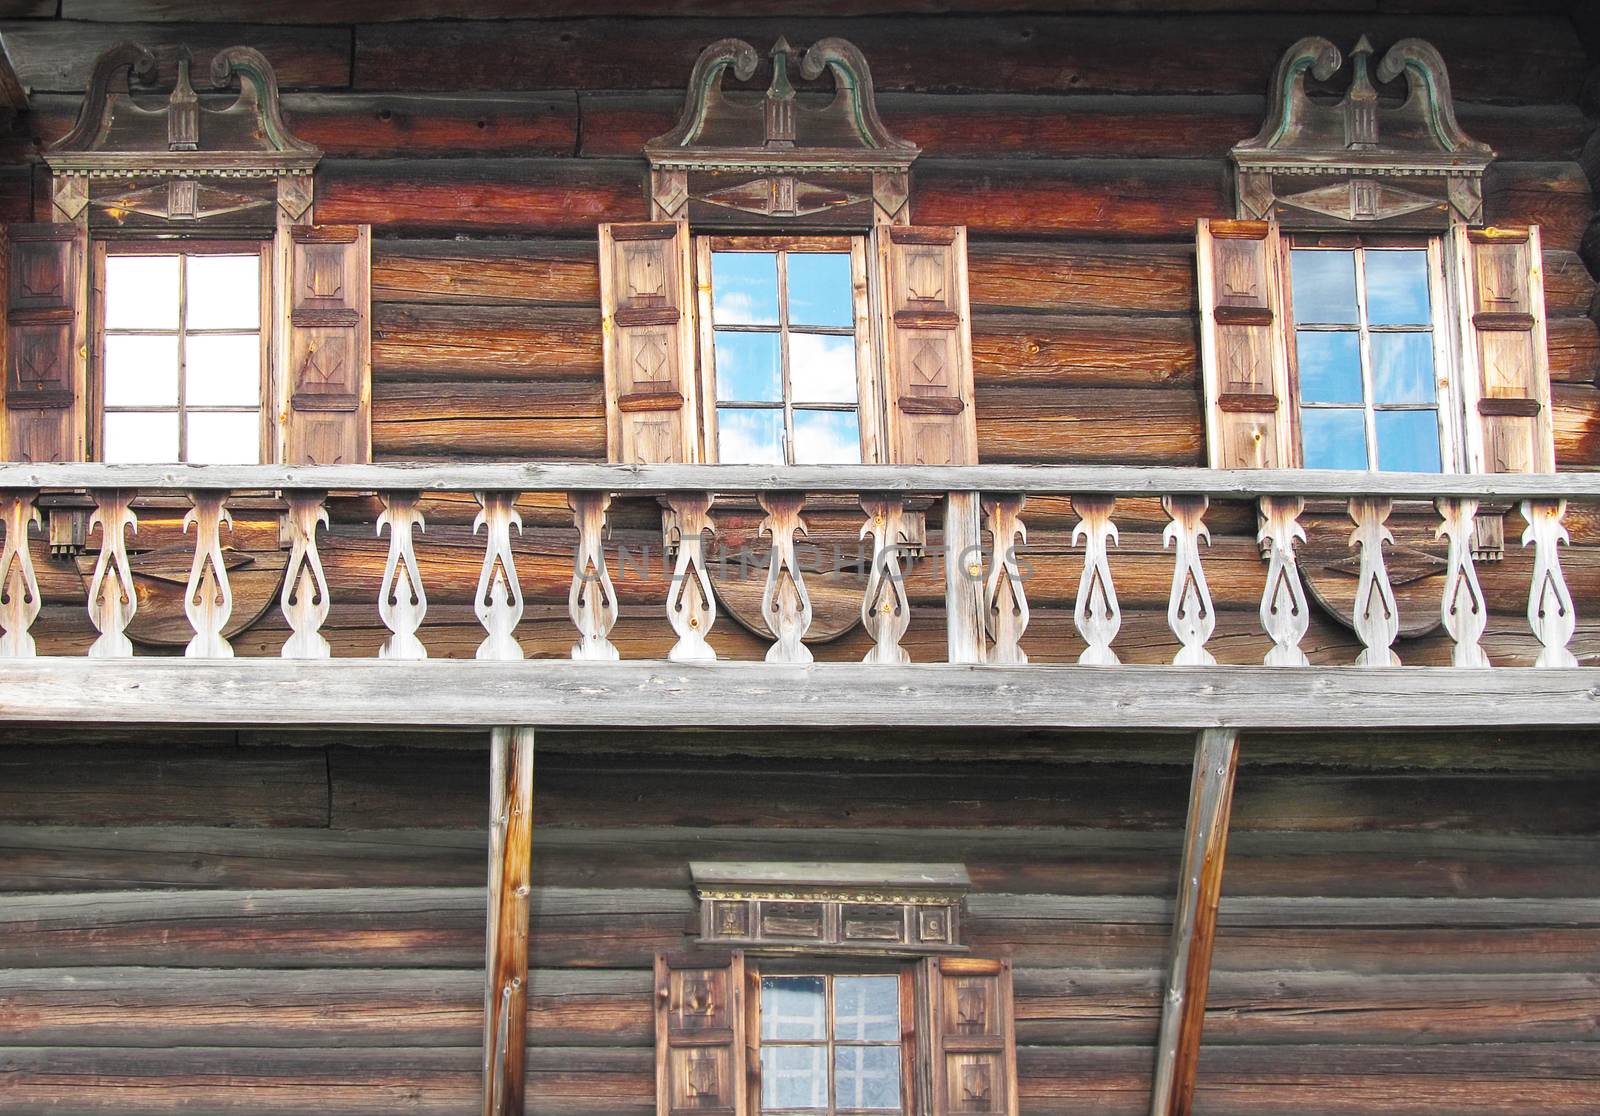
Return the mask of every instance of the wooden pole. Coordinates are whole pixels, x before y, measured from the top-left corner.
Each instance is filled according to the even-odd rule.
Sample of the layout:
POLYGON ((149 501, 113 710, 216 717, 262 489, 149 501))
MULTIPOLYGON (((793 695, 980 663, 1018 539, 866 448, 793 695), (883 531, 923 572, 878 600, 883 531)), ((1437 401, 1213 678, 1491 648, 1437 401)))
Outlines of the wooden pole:
POLYGON ((1233 729, 1209 729, 1198 734, 1168 974, 1163 997, 1151 1116, 1189 1116, 1192 1106, 1220 894, 1232 796, 1238 760, 1238 731, 1233 729))
POLYGON ((531 726, 495 727, 491 735, 491 801, 488 887, 484 1042, 483 1116, 521 1116, 524 1109, 524 1058, 527 1002, 529 897, 531 886, 531 849, 534 730, 531 726))
POLYGON ((984 596, 983 564, 979 493, 973 491, 953 491, 947 494, 944 529, 947 641, 948 661, 952 663, 979 663, 985 660, 984 596))

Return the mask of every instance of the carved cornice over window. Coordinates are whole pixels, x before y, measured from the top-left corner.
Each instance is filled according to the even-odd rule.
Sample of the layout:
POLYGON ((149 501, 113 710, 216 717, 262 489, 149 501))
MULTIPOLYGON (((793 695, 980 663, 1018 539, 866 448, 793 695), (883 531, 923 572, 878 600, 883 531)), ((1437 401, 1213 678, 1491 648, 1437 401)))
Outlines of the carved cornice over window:
POLYGON ((683 114, 673 130, 646 143, 653 217, 658 220, 685 218, 704 225, 803 224, 864 227, 879 223, 907 223, 908 170, 920 149, 891 135, 878 117, 870 69, 857 47, 840 38, 818 40, 799 57, 800 77, 811 82, 830 72, 835 88, 831 97, 798 92, 789 74, 794 48, 781 36, 769 52, 773 73, 766 93, 724 90, 723 81, 730 67, 736 79, 747 82, 756 73, 760 54, 747 42, 730 38, 713 43, 701 53, 692 72, 683 114))
POLYGON ((219 92, 196 93, 191 82, 189 50, 178 51, 176 83, 167 95, 135 89, 134 80, 153 82, 157 72, 157 55, 147 47, 127 42, 105 51, 95 63, 74 129, 44 154, 54 176, 53 195, 57 220, 77 221, 87 207, 92 223, 137 226, 169 220, 273 224, 271 208, 276 203, 290 221, 300 219, 311 205, 311 174, 322 152, 292 135, 282 121, 276 75, 264 56, 250 47, 232 47, 216 53, 210 65, 210 86, 219 92), (227 92, 237 79, 238 93, 227 92))
POLYGON ((1330 40, 1318 37, 1301 38, 1282 58, 1272 81, 1267 121, 1259 134, 1231 149, 1236 168, 1237 216, 1255 220, 1275 216, 1288 225, 1419 228, 1482 224, 1482 177, 1495 152, 1465 135, 1455 119, 1446 67, 1436 48, 1418 38, 1398 41, 1373 66, 1371 43, 1362 35, 1347 60, 1330 40), (1348 67, 1350 77, 1342 96, 1308 88, 1308 79, 1327 84, 1348 67), (1404 99, 1387 98, 1378 87, 1404 78, 1404 99))
POLYGON ((919 954, 962 951, 959 932, 960 904, 971 884, 965 867, 959 864, 781 863, 693 863, 690 871, 701 907, 701 942, 760 950, 814 952, 919 954))

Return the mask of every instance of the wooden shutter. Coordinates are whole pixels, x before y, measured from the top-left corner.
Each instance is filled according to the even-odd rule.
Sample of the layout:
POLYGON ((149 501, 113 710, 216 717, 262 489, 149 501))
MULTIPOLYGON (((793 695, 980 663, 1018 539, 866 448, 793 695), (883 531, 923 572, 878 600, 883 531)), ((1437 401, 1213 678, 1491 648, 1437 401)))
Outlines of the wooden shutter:
POLYGON ((745 1116, 747 1110, 743 954, 736 952, 727 966, 680 968, 670 967, 662 954, 655 959, 657 1116, 745 1116))
POLYGON ((1018 1104, 1011 963, 963 957, 935 957, 925 961, 930 1019, 927 1044, 933 1116, 977 1114, 984 1116, 1017 1116, 1018 1104))
POLYGON ((685 463, 699 460, 699 440, 693 394, 695 356, 692 314, 691 245, 687 221, 600 225, 600 273, 607 413, 608 460, 626 463, 685 463))
POLYGON ((358 464, 370 460, 370 225, 296 226, 289 229, 288 262, 287 397, 284 460, 290 464, 358 464))
POLYGON ((1276 223, 1264 221, 1200 219, 1197 236, 1197 272, 1201 319, 1201 354, 1207 406, 1206 427, 1209 464, 1215 468, 1286 468, 1295 463, 1289 427, 1290 402, 1287 367, 1288 332, 1292 327, 1283 307, 1280 240, 1276 223))
POLYGON ((1555 468, 1539 228, 1467 229, 1458 227, 1452 231, 1453 260, 1462 308, 1462 398, 1466 415, 1467 467, 1472 472, 1553 472, 1555 468))
POLYGON ((7 261, 4 456, 11 460, 46 462, 84 460, 86 443, 88 258, 86 231, 71 224, 13 224, 6 229, 7 261))
POLYGON ((880 329, 885 360, 890 461, 903 464, 976 464, 977 454, 967 273, 966 232, 964 227, 903 226, 877 225, 873 231, 878 267, 880 329))

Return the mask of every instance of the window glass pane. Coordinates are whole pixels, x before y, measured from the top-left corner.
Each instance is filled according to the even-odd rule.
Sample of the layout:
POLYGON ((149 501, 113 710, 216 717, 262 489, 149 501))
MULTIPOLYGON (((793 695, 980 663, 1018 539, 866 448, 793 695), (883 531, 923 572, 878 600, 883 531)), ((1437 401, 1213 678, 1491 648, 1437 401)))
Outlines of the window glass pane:
POLYGON ((1370 338, 1374 402, 1378 404, 1411 403, 1432 403, 1436 400, 1433 357, 1433 338, 1431 333, 1371 333, 1370 338))
POLYGON ((719 401, 782 402, 780 356, 780 336, 775 333, 749 333, 714 330, 717 395, 719 401))
POLYGON ((805 326, 852 327, 854 310, 849 253, 804 253, 790 252, 787 256, 788 302, 788 319, 791 325, 805 326))
POLYGON ((1409 410, 1405 411, 1380 411, 1375 416, 1375 428, 1378 444, 1379 469, 1383 471, 1441 472, 1441 460, 1437 412, 1433 410, 1409 410))
POLYGON ((762 979, 761 1004, 763 1038, 779 1040, 825 1040, 825 978, 821 976, 767 976, 762 979))
POLYGON ((783 464, 785 460, 783 444, 783 411, 775 409, 769 410, 742 409, 721 407, 718 411, 718 460, 723 463, 754 464, 783 464))
POLYGON ((835 981, 835 1039, 849 1041, 898 1041, 900 1037, 899 1016, 899 978, 892 976, 838 976, 835 981))
POLYGON ((215 464, 252 464, 260 462, 260 415, 255 412, 232 412, 218 413, 190 412, 188 416, 187 460, 192 463, 215 464))
POLYGON ((1310 468, 1363 470, 1368 469, 1364 416, 1362 410, 1304 408, 1301 413, 1304 466, 1310 468))
POLYGON ((239 256, 204 256, 188 257, 186 329, 260 329, 260 259, 257 255, 239 256))
POLYGON ((836 1106, 840 1109, 898 1109, 900 1105, 899 1072, 899 1046, 841 1047, 835 1049, 835 1080, 836 1106))
POLYGON ((1300 398, 1304 403, 1361 403, 1363 398, 1358 332, 1325 332, 1300 330, 1296 335, 1300 398))
POLYGON ((178 275, 181 257, 172 256, 108 256, 106 262, 105 329, 176 329, 178 325, 178 275))
POLYGON ((259 337, 255 334, 240 335, 194 335, 186 338, 186 395, 188 404, 198 406, 259 406, 261 378, 259 337))
POLYGON ((860 437, 857 412, 808 410, 796 408, 794 412, 794 456, 796 464, 855 464, 861 462, 860 437))
POLYGON ((160 336, 112 335, 105 337, 104 400, 106 406, 175 406, 178 401, 178 340, 176 335, 160 336))
POLYGON ((761 1051, 761 1105, 763 1109, 789 1109, 826 1108, 828 1099, 826 1046, 762 1046, 761 1051))
POLYGON ((112 412, 105 415, 102 460, 112 463, 171 463, 179 460, 177 412, 143 413, 112 412))
POLYGON ((858 393, 855 342, 854 336, 845 336, 793 333, 789 337, 791 389, 795 402, 856 402, 858 393))
POLYGON ((778 325, 777 274, 777 257, 775 253, 713 252, 712 257, 713 319, 718 324, 778 325))
POLYGON ((1299 324, 1354 324, 1358 321, 1355 294, 1354 253, 1350 251, 1297 249, 1292 251, 1292 268, 1291 279, 1294 319, 1299 324))
POLYGON ((1427 252, 1418 250, 1388 250, 1370 249, 1365 254, 1365 265, 1369 324, 1377 325, 1428 325, 1431 321, 1429 301, 1427 252))

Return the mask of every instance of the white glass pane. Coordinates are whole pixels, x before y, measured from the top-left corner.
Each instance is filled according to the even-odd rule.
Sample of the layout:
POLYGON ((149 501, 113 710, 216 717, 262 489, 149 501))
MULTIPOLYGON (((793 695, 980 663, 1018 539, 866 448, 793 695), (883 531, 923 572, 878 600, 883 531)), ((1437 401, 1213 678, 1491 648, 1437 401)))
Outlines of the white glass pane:
POLYGON ((1362 403, 1363 395, 1358 332, 1299 331, 1296 336, 1300 399, 1308 403, 1362 403))
POLYGON ((1356 306, 1354 252, 1341 250, 1293 250, 1292 255, 1291 283, 1294 319, 1298 324, 1354 324, 1358 321, 1356 306))
POLYGON ((261 387, 261 357, 259 336, 255 334, 239 335, 191 335, 186 338, 186 402, 193 406, 259 406, 261 387))
POLYGON ((822 976, 785 976, 781 977, 763 977, 761 995, 762 1038, 769 1040, 825 1040, 825 984, 822 976))
POLYGON ((1369 322, 1374 325, 1428 325, 1431 321, 1428 285, 1428 269, 1427 252, 1419 250, 1373 250, 1366 251, 1365 262, 1369 322))
POLYGON ((260 462, 260 417, 258 413, 192 413, 188 414, 188 435, 187 460, 192 463, 213 464, 252 464, 260 462))
POLYGON ((177 329, 179 307, 178 284, 180 256, 108 256, 106 262, 105 329, 177 329))
POLYGON ((1379 469, 1383 471, 1426 472, 1440 472, 1441 466, 1437 411, 1429 410, 1410 410, 1404 411, 1378 412, 1375 416, 1375 427, 1378 445, 1379 469))
POLYGON ((179 460, 177 412, 136 413, 110 413, 105 414, 102 459, 110 463, 171 463, 179 460))
POLYGON ((899 1012, 899 979, 894 976, 838 976, 835 982, 835 1039, 849 1041, 898 1041, 900 1037, 899 1012))
POLYGON ((855 344, 855 336, 846 336, 792 333, 789 338, 790 348, 791 390, 794 401, 811 403, 832 402, 855 403, 858 395, 855 344))
POLYGON ((260 329, 260 257, 254 254, 245 256, 188 256, 186 329, 260 329))
POLYGON ((1413 403, 1432 404, 1436 398, 1433 355, 1433 338, 1431 333, 1374 333, 1369 336, 1373 366, 1373 386, 1374 402, 1378 404, 1413 403))
POLYGON ((787 257, 788 299, 788 320, 791 325, 835 327, 849 327, 853 325, 854 305, 850 269, 850 256, 845 253, 806 253, 790 252, 787 257))
POLYGON ((782 402, 780 355, 780 339, 778 333, 753 333, 716 330, 714 336, 717 388, 718 401, 761 402, 782 402))
POLYGON ((783 443, 783 411, 774 409, 764 410, 729 408, 718 408, 718 460, 723 463, 752 464, 785 464, 783 443))
POLYGON ((829 411, 807 410, 797 408, 794 412, 794 455, 796 464, 856 464, 861 462, 860 436, 857 413, 853 411, 829 411))
POLYGON ((825 1047, 801 1046, 762 1046, 761 1106, 764 1110, 827 1108, 827 1060, 825 1047))
POLYGON ((835 1080, 836 1106, 840 1109, 878 1109, 897 1110, 900 1106, 899 1046, 870 1046, 866 1047, 838 1047, 835 1053, 835 1080))
POLYGON ((713 317, 716 324, 778 325, 777 274, 777 253, 714 252, 712 256, 713 317))
POLYGON ((178 401, 178 341, 176 335, 158 336, 113 335, 105 337, 104 400, 106 406, 175 406, 178 401))
POLYGON ((1306 408, 1301 411, 1302 444, 1304 468, 1363 470, 1368 468, 1364 414, 1360 409, 1316 409, 1306 408))

